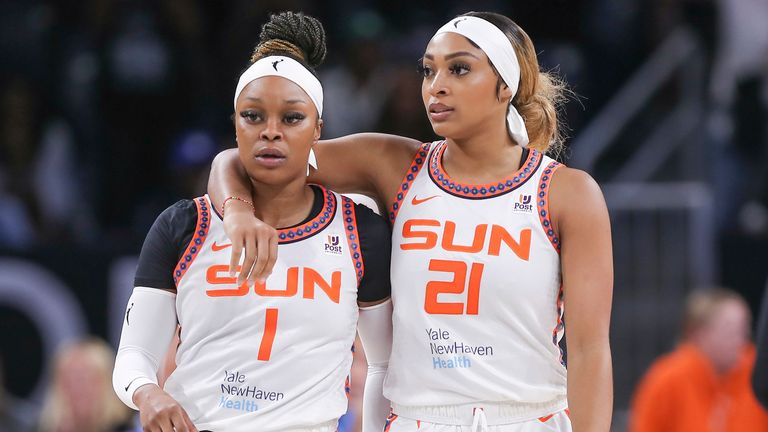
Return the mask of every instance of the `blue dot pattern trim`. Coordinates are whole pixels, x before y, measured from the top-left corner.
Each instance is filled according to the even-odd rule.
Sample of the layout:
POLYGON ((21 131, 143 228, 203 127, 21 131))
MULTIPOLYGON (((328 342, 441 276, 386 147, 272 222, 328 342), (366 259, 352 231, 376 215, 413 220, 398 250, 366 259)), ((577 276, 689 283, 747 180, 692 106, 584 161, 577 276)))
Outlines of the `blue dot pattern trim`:
POLYGON ((350 250, 350 254, 352 259, 356 274, 358 285, 361 283, 364 273, 364 264, 360 245, 356 219, 356 214, 354 208, 354 202, 347 197, 343 197, 343 221, 345 228, 345 232, 350 250))
POLYGON ((542 227, 555 250, 559 253, 561 248, 561 243, 552 226, 551 217, 549 210, 549 189, 554 172, 563 165, 558 162, 553 161, 545 168, 541 176, 537 190, 536 200, 537 204, 537 210, 542 227))
POLYGON ((480 185, 470 184, 465 184, 453 181, 445 171, 442 165, 442 156, 447 146, 444 140, 433 153, 430 159, 429 170, 430 177, 437 186, 447 192, 455 196, 473 199, 479 199, 490 198, 508 193, 522 185, 533 176, 542 159, 542 153, 535 150, 531 150, 523 166, 513 174, 505 179, 498 182, 480 185))
POLYGON ((336 199, 333 193, 323 187, 318 185, 322 190, 324 197, 324 209, 320 214, 310 221, 299 226, 288 228, 278 230, 278 243, 291 243, 306 238, 315 234, 323 229, 332 221, 336 206, 336 199))
POLYGON ((199 197, 194 200, 196 205, 198 214, 196 227, 192 239, 186 249, 181 259, 175 268, 173 277, 175 285, 178 286, 180 280, 189 268, 201 249, 209 230, 210 222, 210 207, 205 197, 199 197))
POLYGON ((427 159, 428 154, 431 143, 423 143, 422 145, 415 155, 399 189, 394 200, 389 213, 390 222, 394 223, 395 218, 412 183, 427 159))

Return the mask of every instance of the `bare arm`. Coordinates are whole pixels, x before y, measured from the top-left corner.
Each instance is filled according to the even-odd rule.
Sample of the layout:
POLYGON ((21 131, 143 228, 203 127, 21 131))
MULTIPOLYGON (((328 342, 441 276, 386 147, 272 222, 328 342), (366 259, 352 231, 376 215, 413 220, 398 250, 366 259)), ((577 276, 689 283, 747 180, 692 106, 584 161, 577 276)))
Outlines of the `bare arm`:
MULTIPOLYGON (((314 170, 307 181, 313 183, 318 183, 338 192, 347 193, 360 193, 374 198, 383 212, 393 197, 413 157, 420 145, 419 141, 392 135, 363 133, 320 142, 314 147, 318 164, 318 170, 314 170)), ((255 217, 250 206, 239 200, 228 200, 224 212, 224 225, 226 233, 233 243, 230 265, 230 272, 239 272, 238 285, 247 278, 252 283, 256 280, 264 280, 271 272, 277 253, 277 234, 275 230, 255 217), (242 262, 242 272, 237 268, 244 250, 246 255, 242 262)), ((252 195, 249 179, 241 163, 236 149, 229 149, 222 152, 214 159, 208 185, 208 191, 216 210, 222 210, 222 205, 228 196, 249 200, 252 195)))
POLYGON ((609 217, 604 199, 597 183, 587 173, 562 167, 554 176, 551 193, 551 212, 562 243, 561 260, 566 320, 566 335, 568 354, 568 401, 574 431, 609 431, 611 422, 613 401, 612 366, 609 339, 609 330, 613 283, 612 249, 609 217))
MULTIPOLYGON (((317 156, 318 169, 311 172, 308 182, 321 184, 339 193, 358 193, 370 196, 386 206, 393 196, 413 156, 421 144, 419 141, 398 136, 373 133, 362 133, 319 142, 314 148, 317 156)), ((216 208, 220 209, 223 202, 227 197, 234 196, 246 199, 251 196, 251 188, 247 175, 241 163, 236 149, 227 149, 218 154, 213 162, 208 184, 208 192, 216 208)))

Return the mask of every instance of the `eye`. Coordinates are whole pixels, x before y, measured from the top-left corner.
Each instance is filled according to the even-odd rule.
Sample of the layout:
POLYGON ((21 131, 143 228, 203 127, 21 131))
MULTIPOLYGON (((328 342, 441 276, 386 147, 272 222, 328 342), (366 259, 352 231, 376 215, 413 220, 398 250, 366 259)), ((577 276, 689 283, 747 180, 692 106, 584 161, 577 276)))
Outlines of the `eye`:
POLYGON ((298 112, 290 112, 292 113, 287 113, 284 117, 284 122, 287 124, 296 124, 300 122, 306 118, 307 117, 303 114, 298 112))
POLYGON ((430 66, 426 65, 421 62, 420 61, 417 65, 417 69, 419 74, 424 78, 426 78, 432 75, 432 70, 430 66))
POLYGON ((251 110, 247 110, 240 112, 240 116, 245 119, 249 122, 256 122, 262 120, 262 118, 261 113, 251 110))
POLYGON ((454 63, 449 68, 450 72, 456 75, 461 76, 466 74, 471 71, 470 70, 470 66, 464 63, 454 63))

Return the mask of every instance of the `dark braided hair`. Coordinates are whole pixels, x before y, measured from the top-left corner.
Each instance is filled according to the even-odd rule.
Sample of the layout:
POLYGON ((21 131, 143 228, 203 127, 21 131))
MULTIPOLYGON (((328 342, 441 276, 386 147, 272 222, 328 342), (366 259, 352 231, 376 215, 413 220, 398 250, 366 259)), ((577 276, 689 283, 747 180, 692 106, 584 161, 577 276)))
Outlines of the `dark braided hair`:
POLYGON ((323 26, 316 18, 306 15, 301 12, 293 12, 287 11, 271 15, 269 20, 262 28, 259 42, 251 58, 251 63, 269 55, 283 55, 293 58, 306 66, 311 70, 320 65, 326 57, 326 36, 323 26))

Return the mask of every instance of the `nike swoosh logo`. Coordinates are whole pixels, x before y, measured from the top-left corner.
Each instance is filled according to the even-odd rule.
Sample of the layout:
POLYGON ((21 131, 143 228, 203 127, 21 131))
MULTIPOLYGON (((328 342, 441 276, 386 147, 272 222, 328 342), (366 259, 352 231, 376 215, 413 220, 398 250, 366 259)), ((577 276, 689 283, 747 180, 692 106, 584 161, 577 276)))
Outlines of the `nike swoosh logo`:
POLYGON ((217 252, 215 251, 220 251, 227 248, 232 246, 232 243, 228 244, 218 245, 215 241, 211 247, 212 251, 217 252))
POLYGON ((438 197, 438 195, 434 195, 426 198, 420 199, 418 197, 414 196, 411 202, 413 206, 421 204, 434 198, 438 197))

